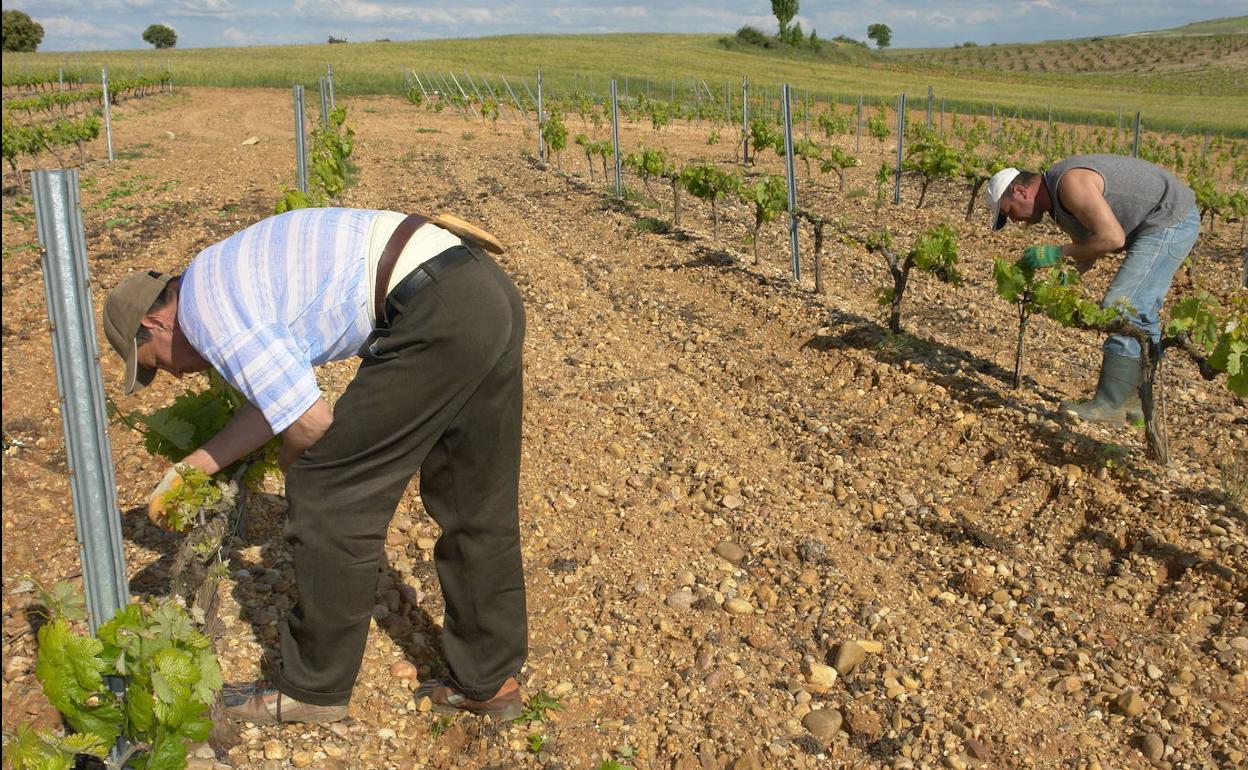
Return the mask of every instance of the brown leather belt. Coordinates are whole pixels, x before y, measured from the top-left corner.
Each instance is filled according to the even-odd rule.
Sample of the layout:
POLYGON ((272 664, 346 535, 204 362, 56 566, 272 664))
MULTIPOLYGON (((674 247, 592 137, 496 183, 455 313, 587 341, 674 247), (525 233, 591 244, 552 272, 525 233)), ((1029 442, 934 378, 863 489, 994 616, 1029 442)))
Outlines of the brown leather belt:
POLYGON ((378 326, 384 324, 387 288, 396 263, 405 246, 412 236, 420 227, 429 222, 429 218, 419 214, 409 214, 395 229, 388 240, 379 259, 376 272, 374 302, 374 317, 378 326))

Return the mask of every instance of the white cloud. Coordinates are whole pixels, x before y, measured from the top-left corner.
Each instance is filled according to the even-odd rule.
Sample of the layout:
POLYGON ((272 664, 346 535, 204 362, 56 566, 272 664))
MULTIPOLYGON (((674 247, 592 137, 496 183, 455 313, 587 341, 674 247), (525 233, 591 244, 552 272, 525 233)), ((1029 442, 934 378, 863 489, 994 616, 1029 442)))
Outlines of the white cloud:
POLYGON ((585 24, 598 26, 614 21, 634 21, 647 18, 649 14, 648 9, 641 6, 633 5, 601 8, 578 6, 559 7, 546 10, 546 15, 565 25, 581 25, 585 24))
POLYGON ((122 27, 99 25, 77 18, 73 18, 66 16, 56 16, 52 17, 40 17, 36 19, 43 27, 46 35, 53 36, 87 40, 93 38, 117 39, 133 34, 132 30, 122 27))
POLYGON ((234 45, 257 45, 266 42, 266 36, 247 32, 234 27, 225 28, 221 33, 221 37, 229 44, 234 45))

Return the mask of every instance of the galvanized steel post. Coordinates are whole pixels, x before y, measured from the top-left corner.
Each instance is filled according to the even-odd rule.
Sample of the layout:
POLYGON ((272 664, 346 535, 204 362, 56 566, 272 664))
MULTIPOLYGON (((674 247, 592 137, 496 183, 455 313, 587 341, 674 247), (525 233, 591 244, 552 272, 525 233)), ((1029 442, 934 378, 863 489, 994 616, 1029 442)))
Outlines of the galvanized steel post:
POLYGON ((308 191, 307 164, 305 133, 305 118, 303 84, 298 84, 293 87, 294 117, 296 161, 296 180, 299 191, 306 195, 308 191))
POLYGON ((743 103, 742 131, 743 133, 743 165, 749 165, 749 82, 748 77, 743 77, 742 85, 743 103))
POLYGON ((860 153, 860 142, 862 130, 863 104, 863 95, 859 93, 857 100, 856 123, 855 146, 855 153, 860 153))
POLYGON ((801 272, 798 245, 798 220, 796 212, 796 183, 794 165, 794 153, 792 133, 792 121, 790 100, 790 87, 787 83, 782 85, 782 105, 785 139, 786 172, 787 190, 787 204, 789 216, 789 230, 791 253, 791 273, 794 281, 801 281, 801 272))
POLYGON ((63 430, 65 434, 67 459, 91 634, 129 603, 129 597, 114 468, 107 428, 107 413, 101 374, 80 204, 78 171, 58 169, 32 172, 32 191, 39 240, 44 249, 42 261, 63 430))
POLYGON ((102 69, 102 92, 107 151, 107 157, 110 162, 114 160, 113 142, 111 132, 111 122, 110 97, 108 85, 108 81, 107 66, 102 69))
POLYGON ((543 133, 545 125, 545 115, 543 109, 543 86, 540 68, 537 71, 537 79, 536 83, 537 93, 536 102, 537 106, 538 144, 538 149, 539 161, 545 163, 545 145, 543 133))
POLYGON ((617 81, 613 79, 610 83, 611 115, 615 181, 615 193, 617 197, 623 197, 619 135, 618 114, 617 81))
POLYGON ((906 118, 906 95, 903 91, 899 97, 897 119, 897 147, 895 175, 894 204, 899 204, 901 200, 901 189, 902 167, 904 152, 904 141, 906 118))
POLYGON ((329 112, 328 101, 327 80, 324 76, 319 79, 320 98, 321 118, 321 126, 327 126, 329 122, 329 112))

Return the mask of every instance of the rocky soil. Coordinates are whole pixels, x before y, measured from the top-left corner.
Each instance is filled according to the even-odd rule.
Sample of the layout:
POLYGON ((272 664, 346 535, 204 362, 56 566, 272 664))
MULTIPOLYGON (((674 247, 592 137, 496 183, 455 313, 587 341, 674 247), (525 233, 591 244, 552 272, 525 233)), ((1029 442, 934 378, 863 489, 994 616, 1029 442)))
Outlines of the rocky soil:
MULTIPOLYGON (((814 294, 809 253, 800 284, 789 280, 785 226, 764 227, 763 265, 753 264, 745 207, 727 205, 718 237, 701 202, 685 200, 682 226, 663 234, 644 224, 671 216, 663 189, 617 202, 590 180, 575 146, 548 168, 534 160, 535 141, 519 120, 491 126, 421 110, 394 98, 347 100, 359 172, 342 205, 455 213, 484 223, 511 247, 501 260, 527 300, 526 430, 521 494, 532 645, 523 687, 558 699, 543 721, 502 726, 436 719, 411 693, 416 681, 439 672, 440 595, 430 556, 437 532, 411 486, 391 525, 368 648, 348 722, 327 726, 242 727, 233 746, 199 751, 195 768, 595 768, 608 759, 633 768, 1231 768, 1244 766, 1248 745, 1248 518, 1242 506, 1248 462, 1248 409, 1176 357, 1165 368, 1173 463, 1163 468, 1144 460, 1141 432, 1067 422, 1055 405, 1093 387, 1098 338, 1033 321, 1024 387, 1013 391, 1014 311, 991 293, 991 256, 1056 237, 1054 231, 987 233, 980 212, 965 224, 963 188, 932 191, 928 207, 872 205, 871 194, 838 195, 831 179, 805 183, 803 197, 826 214, 894 228, 901 243, 937 220, 957 223, 967 286, 957 290, 917 276, 902 319, 911 335, 887 336, 872 291, 887 281, 883 263, 856 247, 834 244, 826 257, 826 294, 814 294)), ((293 174, 288 92, 199 89, 131 104, 114 116, 119 160, 82 167, 84 213, 97 312, 106 290, 134 268, 182 269, 198 250, 265 216, 293 174)), ((3 245, 4 726, 57 723, 33 675, 35 651, 29 595, 11 593, 18 574, 81 580, 31 203, 5 177, 3 245)), ((225 629, 216 642, 228 679, 252 678, 293 595, 280 479, 251 498, 222 594, 225 629)), ((132 592, 139 598, 167 593, 169 561, 179 539, 149 526, 139 507, 163 470, 133 431, 111 428, 132 592)), ((1178 292, 1203 287, 1223 297, 1236 290, 1242 245, 1238 225, 1222 225, 1199 245, 1194 270, 1178 277, 1178 292)), ((663 146, 678 157, 732 158, 731 138, 710 146, 707 126, 625 129, 624 143, 663 146)), ((102 361, 107 390, 124 409, 154 410, 186 384, 163 378, 133 399, 116 392, 121 367, 110 353, 102 361)), ((866 189, 887 147, 863 138, 864 166, 849 171, 849 189, 866 189)), ((331 399, 349 382, 355 364, 341 361, 318 372, 331 399)), ((1110 264, 1091 277, 1093 291, 1108 280, 1110 264)))

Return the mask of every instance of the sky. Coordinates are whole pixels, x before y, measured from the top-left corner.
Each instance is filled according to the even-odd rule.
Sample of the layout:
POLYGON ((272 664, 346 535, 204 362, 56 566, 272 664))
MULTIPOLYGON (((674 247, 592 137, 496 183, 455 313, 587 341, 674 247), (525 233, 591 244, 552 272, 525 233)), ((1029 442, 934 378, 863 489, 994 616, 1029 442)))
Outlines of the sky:
MULTIPOLYGON (((747 24, 772 33, 777 28, 769 0, 700 0, 692 3, 667 0, 547 0, 541 3, 504 0, 69 0, 5 0, 4 10, 24 10, 45 28, 41 51, 70 51, 147 48, 140 35, 149 24, 162 23, 176 30, 179 48, 312 43, 324 43, 330 35, 353 42, 473 37, 521 33, 559 34, 633 32, 730 33, 747 24)), ((981 44, 1037 41, 1162 29, 1202 20, 1244 14, 1244 0, 1137 0, 1129 3, 1118 0, 958 0, 926 2, 907 0, 873 3, 858 0, 799 0, 798 23, 824 38, 846 35, 865 41, 868 24, 885 23, 893 30, 893 47, 941 47, 971 41, 981 44)))

